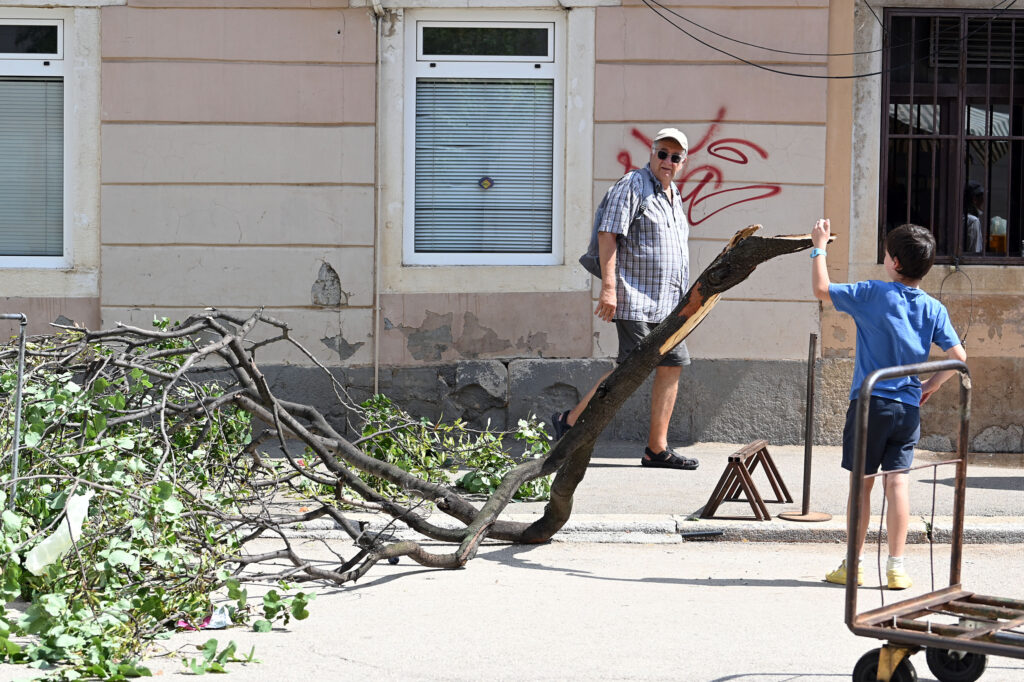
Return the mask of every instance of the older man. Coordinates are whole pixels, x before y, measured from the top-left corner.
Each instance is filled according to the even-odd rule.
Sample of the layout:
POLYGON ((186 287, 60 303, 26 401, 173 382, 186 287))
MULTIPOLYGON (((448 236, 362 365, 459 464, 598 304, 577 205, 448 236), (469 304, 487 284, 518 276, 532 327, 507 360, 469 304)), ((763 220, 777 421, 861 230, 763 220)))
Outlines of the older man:
MULTIPOLYGON (((598 233, 602 277, 601 290, 595 313, 602 320, 615 322, 619 344, 617 362, 621 363, 650 331, 669 315, 689 285, 688 238, 689 228, 680 194, 673 182, 685 164, 688 145, 686 136, 674 127, 659 130, 653 141, 649 164, 622 177, 608 192, 608 201, 598 233)), ((696 469, 699 462, 674 452, 668 445, 667 434, 676 399, 682 366, 690 363, 685 343, 681 343, 667 354, 656 369, 652 391, 648 441, 641 462, 642 466, 681 469, 696 469)), ((577 420, 606 374, 573 409, 552 415, 556 440, 560 438, 577 420)))

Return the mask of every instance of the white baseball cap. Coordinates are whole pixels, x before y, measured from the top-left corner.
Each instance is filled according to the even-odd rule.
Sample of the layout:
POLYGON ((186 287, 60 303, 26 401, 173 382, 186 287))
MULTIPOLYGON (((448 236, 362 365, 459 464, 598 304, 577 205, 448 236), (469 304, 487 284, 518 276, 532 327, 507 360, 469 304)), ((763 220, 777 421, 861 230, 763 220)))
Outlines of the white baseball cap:
POLYGON ((688 151, 688 141, 686 136, 682 132, 675 128, 662 128, 656 135, 653 141, 656 142, 663 139, 672 139, 682 146, 683 151, 688 151))

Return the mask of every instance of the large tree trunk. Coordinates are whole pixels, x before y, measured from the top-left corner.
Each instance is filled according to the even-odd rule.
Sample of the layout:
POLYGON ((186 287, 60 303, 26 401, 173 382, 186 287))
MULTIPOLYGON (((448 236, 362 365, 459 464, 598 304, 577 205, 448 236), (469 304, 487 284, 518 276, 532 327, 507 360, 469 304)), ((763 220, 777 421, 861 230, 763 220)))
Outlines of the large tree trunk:
POLYGON ((520 533, 505 534, 508 539, 519 542, 534 543, 547 541, 565 524, 571 513, 574 492, 584 476, 596 441, 621 406, 646 379, 666 353, 687 337, 708 314, 723 293, 746 279, 759 264, 775 257, 807 249, 812 246, 809 234, 762 237, 754 235, 762 226, 753 225, 737 232, 725 248, 694 282, 673 311, 601 385, 576 423, 553 448, 543 469, 547 472, 557 467, 557 474, 553 482, 551 499, 540 519, 523 527, 520 533))

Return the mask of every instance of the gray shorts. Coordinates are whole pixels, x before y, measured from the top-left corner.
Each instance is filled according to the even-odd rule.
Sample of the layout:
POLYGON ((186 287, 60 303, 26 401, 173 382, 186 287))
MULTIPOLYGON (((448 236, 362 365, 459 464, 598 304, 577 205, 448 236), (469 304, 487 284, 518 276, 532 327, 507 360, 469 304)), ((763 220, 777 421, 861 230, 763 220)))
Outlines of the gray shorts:
MULTIPOLYGON (((618 354, 616 362, 621 364, 626 358, 657 325, 641 321, 623 320, 616 319, 615 323, 618 336, 618 354)), ((689 365, 691 361, 684 340, 665 355, 658 366, 677 367, 689 365)))

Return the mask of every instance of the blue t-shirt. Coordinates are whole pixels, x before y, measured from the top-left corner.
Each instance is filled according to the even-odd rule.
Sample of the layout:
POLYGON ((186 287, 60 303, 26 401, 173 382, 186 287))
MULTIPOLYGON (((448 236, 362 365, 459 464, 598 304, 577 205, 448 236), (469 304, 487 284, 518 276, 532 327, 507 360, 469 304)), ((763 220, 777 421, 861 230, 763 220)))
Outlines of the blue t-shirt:
MULTIPOLYGON (((850 399, 855 400, 864 380, 870 372, 889 367, 927 362, 932 342, 945 351, 960 343, 945 306, 922 290, 898 283, 871 280, 848 284, 830 284, 829 293, 835 309, 852 315, 856 324, 856 356, 850 399)), ((878 380, 871 394, 913 405, 920 405, 921 381, 915 376, 878 380)))

